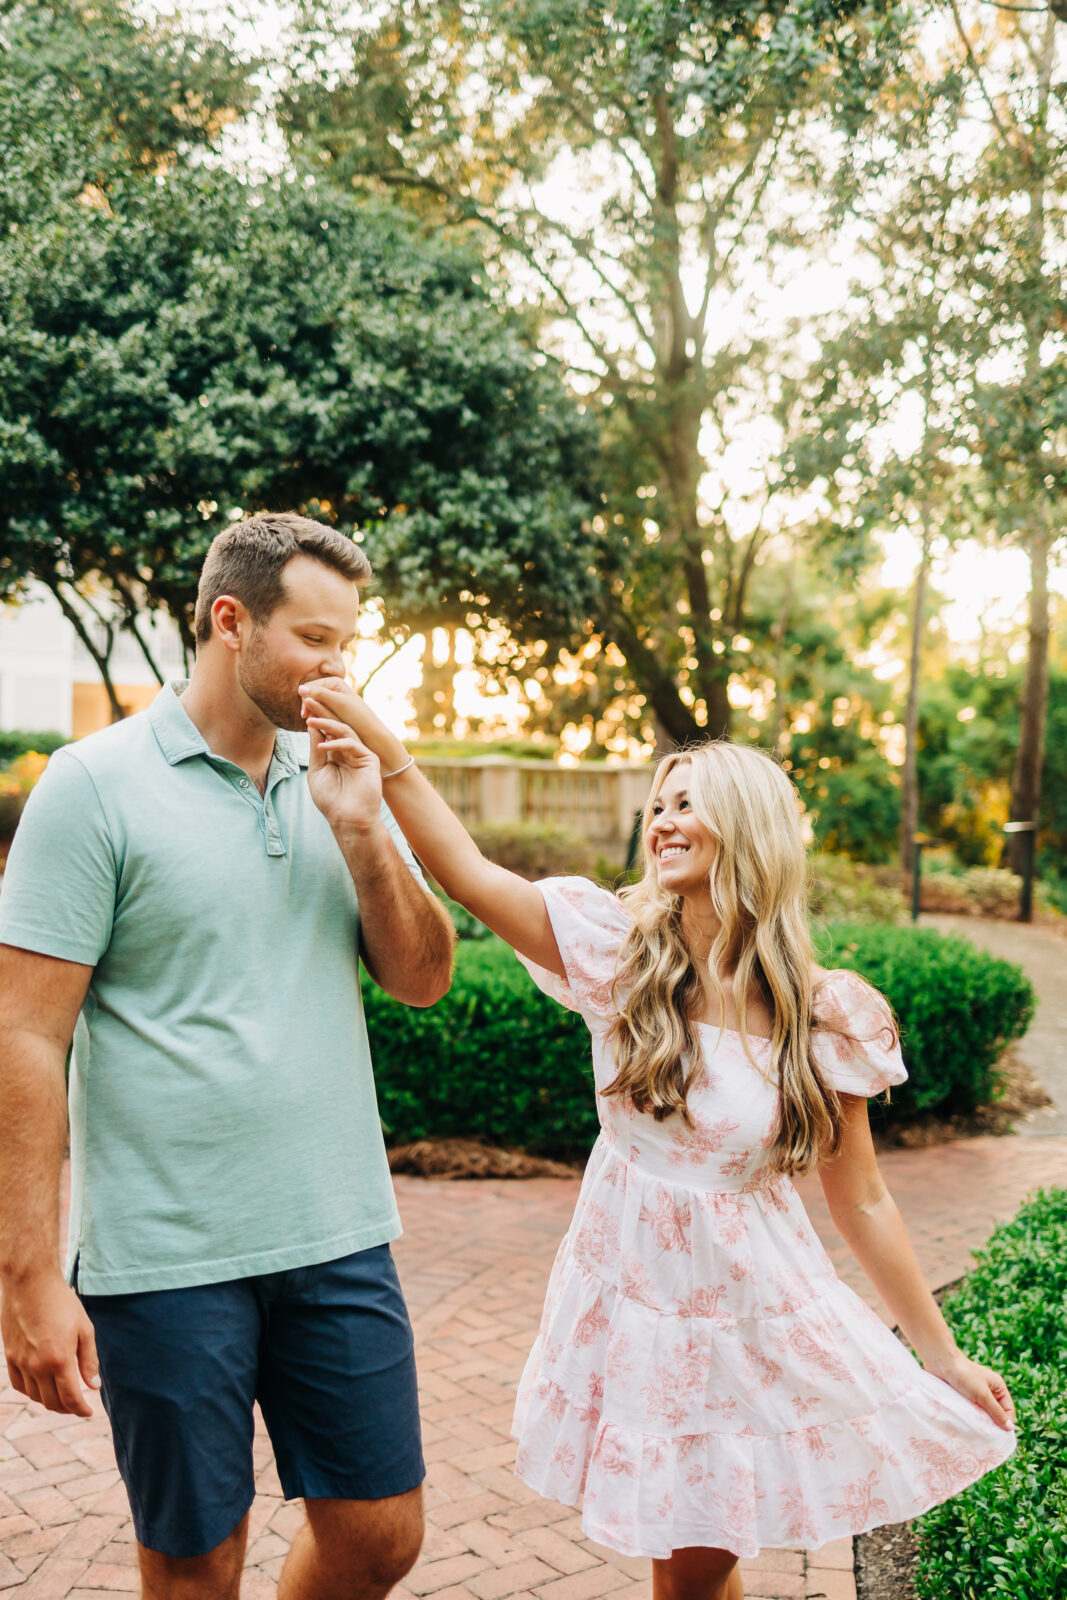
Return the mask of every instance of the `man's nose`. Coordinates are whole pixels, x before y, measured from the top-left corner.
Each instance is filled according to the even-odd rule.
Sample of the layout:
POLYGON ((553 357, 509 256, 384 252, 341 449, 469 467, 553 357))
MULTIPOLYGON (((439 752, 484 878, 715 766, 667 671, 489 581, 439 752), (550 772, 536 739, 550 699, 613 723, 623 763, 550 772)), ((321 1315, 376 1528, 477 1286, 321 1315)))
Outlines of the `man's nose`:
POLYGON ((319 677, 338 677, 343 680, 347 678, 347 664, 341 651, 337 650, 331 654, 324 655, 319 662, 319 677))

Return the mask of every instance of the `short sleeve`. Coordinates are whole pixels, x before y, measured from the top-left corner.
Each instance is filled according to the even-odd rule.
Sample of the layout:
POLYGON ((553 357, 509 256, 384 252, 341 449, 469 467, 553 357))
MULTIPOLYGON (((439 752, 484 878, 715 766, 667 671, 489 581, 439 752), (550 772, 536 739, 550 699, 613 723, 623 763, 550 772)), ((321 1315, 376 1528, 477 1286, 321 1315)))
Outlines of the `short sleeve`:
POLYGON ((519 955, 520 959, 540 988, 567 1008, 582 1013, 587 1020, 607 1018, 614 1014, 612 988, 620 950, 632 927, 632 919, 616 896, 583 877, 557 877, 539 881, 537 885, 544 899, 566 972, 565 980, 519 955))
POLYGON ((831 973, 818 988, 815 1003, 815 1021, 830 1024, 816 1029, 813 1036, 816 1059, 825 1077, 839 1093, 870 1097, 905 1081, 907 1076, 890 1008, 884 997, 856 974, 844 969, 831 973))
POLYGON ((421 871, 418 863, 403 833, 384 800, 381 806, 382 820, 407 868, 415 880, 427 893, 432 894, 421 871))
POLYGON ((52 755, 45 770, 29 796, 11 846, 0 891, 0 942, 57 958, 95 966, 107 948, 112 932, 118 878, 115 851, 104 811, 91 776, 77 757, 62 749, 52 755))

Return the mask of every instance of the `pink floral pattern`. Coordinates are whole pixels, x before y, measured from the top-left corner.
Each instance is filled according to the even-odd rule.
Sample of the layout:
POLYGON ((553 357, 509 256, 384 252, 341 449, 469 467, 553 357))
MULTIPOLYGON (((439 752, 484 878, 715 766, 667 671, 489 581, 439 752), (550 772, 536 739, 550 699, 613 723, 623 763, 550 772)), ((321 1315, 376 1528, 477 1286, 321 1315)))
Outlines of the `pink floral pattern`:
MULTIPOLYGON (((597 1096, 602 1135, 592 1152, 571 1228, 556 1257, 539 1334, 523 1375, 516 1406, 517 1473, 541 1494, 581 1507, 585 1534, 627 1554, 664 1557, 679 1543, 719 1546, 749 1557, 763 1547, 815 1545, 885 1521, 903 1521, 961 1489, 1009 1455, 1014 1441, 971 1402, 924 1372, 882 1322, 838 1279, 792 1184, 764 1168, 778 1107, 773 1082, 746 1055, 736 1034, 702 1030, 708 1059, 689 1096, 691 1126, 674 1117, 658 1123, 620 1098, 597 1096)), ((623 904, 592 884, 574 878, 541 884, 567 974, 565 979, 530 967, 540 987, 583 1015, 590 1028, 597 1091, 616 1075, 607 1040, 618 954, 631 925, 623 904)), ((885 1002, 850 972, 830 973, 817 990, 816 1013, 832 1025, 815 1036, 821 1071, 843 1093, 874 1094, 905 1077, 885 1002)))

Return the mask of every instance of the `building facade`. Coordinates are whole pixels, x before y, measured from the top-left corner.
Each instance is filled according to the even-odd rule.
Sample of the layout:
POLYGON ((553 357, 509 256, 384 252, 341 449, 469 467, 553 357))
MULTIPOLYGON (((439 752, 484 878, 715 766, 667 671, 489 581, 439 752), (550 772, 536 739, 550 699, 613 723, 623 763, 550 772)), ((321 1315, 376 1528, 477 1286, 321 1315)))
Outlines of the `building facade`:
MULTIPOLYGON (((77 739, 111 722, 110 703, 97 666, 49 590, 35 583, 19 603, 0 606, 0 729, 56 733, 77 739)), ((120 702, 128 713, 146 708, 160 686, 135 639, 128 632, 116 633, 110 660, 110 673, 120 702)), ((184 676, 184 659, 177 630, 169 618, 144 617, 142 627, 156 663, 166 679, 184 676)), ((100 639, 99 624, 91 625, 95 643, 100 639)))

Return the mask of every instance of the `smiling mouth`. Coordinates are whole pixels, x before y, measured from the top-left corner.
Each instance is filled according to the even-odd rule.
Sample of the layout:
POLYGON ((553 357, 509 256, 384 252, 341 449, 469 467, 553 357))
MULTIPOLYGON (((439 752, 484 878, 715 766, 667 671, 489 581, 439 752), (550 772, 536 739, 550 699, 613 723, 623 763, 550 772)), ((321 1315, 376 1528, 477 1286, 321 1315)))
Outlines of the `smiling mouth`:
POLYGON ((688 852, 690 848, 689 846, 670 846, 661 848, 658 854, 658 859, 662 861, 678 857, 688 852))

